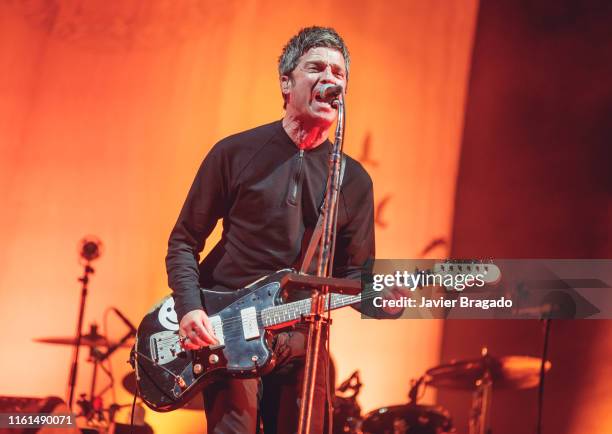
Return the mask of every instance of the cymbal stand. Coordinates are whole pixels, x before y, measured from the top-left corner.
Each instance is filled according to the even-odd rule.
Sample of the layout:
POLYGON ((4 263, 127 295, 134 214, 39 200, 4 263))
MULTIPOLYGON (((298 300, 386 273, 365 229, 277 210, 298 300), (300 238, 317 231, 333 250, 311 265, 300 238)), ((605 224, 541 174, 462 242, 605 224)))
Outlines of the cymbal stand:
MULTIPOLYGON (((90 397, 88 401, 83 395, 79 403, 81 407, 83 415, 89 420, 93 419, 97 414, 99 422, 104 420, 103 412, 104 410, 103 405, 102 396, 110 387, 106 387, 103 391, 96 395, 96 390, 97 374, 98 368, 102 368, 109 377, 111 381, 111 387, 114 380, 109 371, 105 369, 103 362, 106 360, 129 339, 136 335, 131 328, 122 338, 122 339, 103 352, 97 347, 92 347, 90 351, 90 360, 93 364, 93 370, 90 388, 90 397)), ((116 410, 112 411, 113 407, 121 407, 113 403, 109 412, 109 423, 113 423, 113 417, 116 410)), ((92 333, 95 332, 92 325, 92 333)))
POLYGON ((90 262, 88 259, 85 263, 83 276, 78 279, 82 283, 80 305, 77 324, 76 335, 76 342, 74 348, 73 362, 71 368, 69 379, 69 390, 68 407, 72 410, 78 367, 80 346, 82 337, 82 326, 83 322, 85 305, 88 292, 89 275, 94 273, 96 271, 90 266, 90 262))
MULTIPOLYGON (((338 200, 340 185, 340 172, 342 156, 342 147, 344 136, 345 113, 343 96, 341 95, 331 103, 338 111, 338 116, 333 149, 330 155, 326 192, 323 208, 323 230, 320 242, 317 269, 317 276, 324 277, 330 277, 333 269, 333 260, 335 245, 338 200)), ((322 330, 325 325, 329 326, 327 319, 324 315, 325 309, 325 303, 329 295, 329 286, 323 285, 320 290, 312 289, 311 296, 311 313, 303 319, 309 324, 301 399, 297 434, 309 434, 310 430, 315 384, 322 330)))
POLYGON ((419 379, 415 380, 411 380, 411 387, 409 393, 408 392, 409 403, 414 405, 418 404, 418 400, 420 397, 419 392, 422 385, 423 385, 424 383, 426 388, 426 383, 425 383, 426 377, 422 375, 419 379))
POLYGON ((481 378, 476 381, 476 389, 473 393, 472 398, 472 405, 469 420, 469 434, 492 434, 489 426, 490 422, 490 412, 493 390, 493 386, 489 363, 488 349, 484 346, 481 351, 484 362, 485 369, 481 378))

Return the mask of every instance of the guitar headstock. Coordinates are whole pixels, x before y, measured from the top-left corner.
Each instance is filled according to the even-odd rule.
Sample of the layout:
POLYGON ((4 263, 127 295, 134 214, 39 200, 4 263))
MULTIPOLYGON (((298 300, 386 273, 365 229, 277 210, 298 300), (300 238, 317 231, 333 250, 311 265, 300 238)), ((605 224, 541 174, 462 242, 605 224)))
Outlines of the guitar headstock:
MULTIPOLYGON (((498 283, 501 278, 501 272, 498 266, 491 262, 487 262, 475 260, 447 260, 447 261, 436 263, 432 270, 433 275, 450 276, 457 282, 461 279, 464 283, 467 276, 471 276, 481 284, 475 286, 477 287, 485 285, 483 284, 492 285, 498 283)), ((454 288, 458 290, 463 289, 454 288)))

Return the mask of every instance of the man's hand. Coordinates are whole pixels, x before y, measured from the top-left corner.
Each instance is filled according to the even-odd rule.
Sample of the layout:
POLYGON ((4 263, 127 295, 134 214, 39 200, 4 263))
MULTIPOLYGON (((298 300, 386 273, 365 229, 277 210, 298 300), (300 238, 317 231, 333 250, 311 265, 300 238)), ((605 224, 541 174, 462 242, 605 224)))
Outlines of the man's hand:
MULTIPOLYGON (((400 300, 404 296, 410 296, 410 291, 406 288, 395 287, 387 287, 383 290, 382 295, 383 299, 390 300, 400 300)), ((383 311, 390 315, 397 315, 405 309, 402 307, 391 307, 386 303, 382 308, 383 311)))
POLYGON ((184 315, 180 322, 179 329, 179 336, 181 340, 183 348, 190 350, 196 350, 213 344, 217 344, 218 342, 214 333, 212 325, 208 316, 203 309, 196 309, 198 310, 193 310, 184 315))

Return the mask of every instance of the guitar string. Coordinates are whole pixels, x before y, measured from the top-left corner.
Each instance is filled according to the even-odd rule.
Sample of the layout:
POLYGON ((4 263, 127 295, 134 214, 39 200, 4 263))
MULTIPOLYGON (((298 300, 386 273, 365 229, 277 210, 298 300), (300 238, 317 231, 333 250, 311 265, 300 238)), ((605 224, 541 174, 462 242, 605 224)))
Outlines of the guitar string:
MULTIPOLYGON (((356 296, 341 294, 331 294, 337 298, 332 298, 332 310, 349 305, 358 303, 361 301, 369 300, 381 292, 365 290, 361 294, 356 296), (341 299, 341 297, 361 297, 361 298, 345 303, 345 299, 341 299), (344 304, 337 306, 333 305, 335 302, 344 304), (364 298, 363 294, 368 294, 364 298)), ((257 319, 262 319, 261 315, 268 309, 272 310, 277 309, 285 312, 289 309, 290 313, 292 308, 287 308, 291 303, 300 304, 294 309, 298 310, 302 307, 307 307, 311 299, 305 299, 282 305, 271 306, 257 313, 257 319)), ((243 321, 242 316, 235 315, 223 320, 222 325, 223 329, 232 330, 232 326, 236 324, 242 325, 243 321)), ((459 266, 458 271, 462 271, 460 267, 465 266, 468 272, 479 271, 479 263, 457 263, 455 264, 449 263, 448 266, 459 266), (472 271, 471 267, 475 268, 472 271)), ((428 268, 423 270, 417 270, 414 274, 422 273, 428 275, 433 275, 437 274, 428 268)), ((487 272, 491 264, 483 264, 483 269, 487 272)), ((326 307, 329 308, 329 301, 325 301, 326 307)), ((304 314, 301 312, 295 312, 301 315, 304 314)), ((292 318, 289 322, 298 318, 292 318)), ((281 323, 285 320, 281 319, 281 323)), ((210 316, 214 317, 215 315, 210 316)))
MULTIPOLYGON (((380 294, 380 291, 371 291, 366 288, 360 295, 332 294, 335 298, 335 301, 332 297, 332 304, 335 302, 340 302, 345 303, 343 298, 341 302, 341 297, 359 297, 361 294, 361 299, 356 299, 340 306, 339 307, 343 307, 347 305, 354 304, 367 300, 376 296, 376 294, 380 294), (366 297, 362 296, 367 293, 366 297)), ((256 313, 258 316, 266 310, 271 309, 286 310, 289 305, 294 303, 297 304, 299 303, 302 308, 302 304, 307 305, 310 303, 310 299, 303 299, 291 303, 269 307, 264 309, 264 311, 256 313)), ((478 263, 458 263, 456 264, 447 264, 451 266, 459 266, 458 271, 462 271, 460 267, 465 266, 467 272, 480 271, 478 263), (471 267, 475 268, 472 271, 471 267)), ((242 316, 232 316, 223 321, 223 329, 239 322, 240 326, 243 322, 242 316)), ((429 269, 424 269, 422 270, 418 270, 413 273, 415 275, 420 273, 424 275, 434 275, 437 273, 429 269)), ((487 272, 490 264, 484 264, 483 269, 487 272)), ((332 306, 332 310, 338 307, 332 306)), ((329 305, 328 301, 326 301, 326 305, 329 305)), ((441 271, 445 271, 443 267, 441 271)), ((420 284, 419 287, 423 287, 420 284)), ((214 317, 215 315, 210 316, 214 317)))
MULTIPOLYGON (((357 299, 349 302, 338 307, 359 303, 362 300, 367 300, 376 296, 376 294, 380 294, 380 291, 372 291, 367 289, 362 292, 362 296, 361 300, 357 299), (363 298, 363 294, 367 294, 367 296, 363 298)), ((236 316, 232 316, 223 321, 223 325, 230 325, 234 323, 243 323, 242 317, 236 316)), ((479 271, 479 266, 472 263, 467 264, 465 263, 460 263, 456 264, 450 264, 448 265, 466 266, 468 272, 479 271), (470 269, 471 265, 475 270, 470 269)), ((435 275, 436 273, 429 269, 424 269, 415 271, 415 275, 420 273, 424 275, 435 275)), ((359 295, 356 296, 343 294, 332 294, 336 298, 332 300, 332 304, 339 301, 341 297, 358 297, 359 295)), ((263 309, 277 309, 281 311, 286 309, 289 304, 273 306, 263 309)), ((300 308, 302 304, 308 305, 311 299, 303 299, 292 303, 300 303, 300 308)), ((489 270, 486 265, 482 268, 489 270)), ((333 305, 331 309, 338 308, 333 305)), ((489 279, 485 282, 489 283, 489 279)), ((462 271, 460 268, 458 271, 462 271)), ((422 285, 418 286, 422 288, 422 285)))
MULTIPOLYGON (((300 319, 300 317, 306 313, 301 309, 291 309, 288 312, 296 316, 289 319, 282 318, 279 315, 275 316, 269 313, 265 314, 266 309, 270 309, 279 308, 280 311, 288 305, 280 305, 267 308, 257 314, 258 324, 259 329, 259 319, 265 328, 274 325, 279 325, 285 322, 289 323, 300 319), (265 324, 263 316, 273 319, 271 324, 265 324)), ((224 339, 237 337, 243 335, 242 321, 242 317, 236 316, 232 316, 223 321, 223 335, 224 339)), ((347 298, 332 300, 331 308, 327 302, 327 308, 332 310, 371 299, 381 292, 374 291, 372 292, 367 292, 365 296, 345 296, 347 298), (349 302, 348 298, 356 297, 349 302)), ((307 307, 310 303, 310 298, 293 303, 298 303, 303 307, 307 307)))
MULTIPOLYGON (((286 313, 295 314, 299 314, 298 317, 306 312, 302 311, 310 305, 311 299, 304 299, 290 303, 268 307, 257 313, 259 319, 263 315, 270 317, 280 317, 286 313), (276 310, 280 312, 278 314, 274 312, 276 310), (294 304, 294 308, 290 306, 294 304)), ((336 296, 332 297, 331 306, 332 310, 339 307, 357 303, 362 299, 357 296, 339 294, 336 296), (352 300, 347 302, 350 297, 352 300)), ((227 318, 223 321, 224 331, 227 325, 232 325, 237 323, 241 325, 243 321, 241 316, 235 315, 227 318)), ((324 302, 328 308, 329 306, 329 301, 324 302)), ((365 297, 366 301, 369 297, 365 297)))
MULTIPOLYGON (((289 319, 289 321, 299 318, 299 317, 307 312, 304 312, 305 308, 310 307, 310 299, 305 299, 283 305, 273 306, 268 307, 257 313, 257 319, 264 323, 263 318, 264 314, 268 318, 278 318, 282 321, 286 320, 281 316, 286 316, 286 314, 298 314, 297 317, 289 319), (294 303, 297 305, 293 307, 288 307, 294 303), (273 311, 278 309, 279 313, 273 311)), ((357 296, 350 296, 344 295, 342 299, 333 297, 331 307, 332 310, 336 308, 357 303, 362 299, 357 296), (350 297, 356 297, 356 298, 347 303, 346 299, 350 297)), ((242 316, 235 315, 228 317, 222 321, 223 330, 232 330, 232 326, 235 325, 242 326, 243 321, 242 316)), ((264 326, 277 325, 275 324, 264 324, 264 326)), ((330 303, 326 302, 328 308, 330 303)))
MULTIPOLYGON (((283 305, 271 306, 256 314, 258 318, 263 320, 260 315, 264 314, 265 310, 277 310, 284 313, 275 317, 273 313, 267 313, 268 317, 272 317, 275 321, 279 320, 281 324, 285 319, 280 316, 287 312, 299 315, 297 317, 286 320, 287 322, 291 322, 303 315, 302 308, 309 308, 310 303, 310 299, 305 299, 283 305), (294 303, 300 305, 296 307, 288 310, 287 306, 294 303)), ((332 294, 332 310, 349 305, 368 300, 377 296, 381 292, 367 289, 359 295, 332 294), (361 295, 361 298, 356 298, 347 302, 347 298, 358 297, 361 295)), ((223 330, 232 331, 235 324, 241 331, 243 321, 242 317, 237 315, 226 318, 223 322, 223 330)), ((429 275, 436 274, 429 270, 419 270, 418 272, 429 275)), ((329 300, 324 303, 329 309, 329 300)), ((264 324, 264 326, 277 325, 275 324, 264 324)), ((477 266, 475 271, 479 271, 477 266)), ((485 282, 489 283, 490 279, 485 282)), ((472 270, 467 270, 471 272, 472 270)))
MULTIPOLYGON (((285 322, 289 323, 296 320, 306 313, 305 310, 310 307, 311 299, 306 299, 293 302, 298 306, 288 307, 290 304, 274 306, 269 307, 257 313, 258 327, 260 322, 266 327, 281 324, 285 322), (275 309, 281 312, 274 313, 275 309), (267 321, 263 318, 266 317, 267 321)), ((223 322, 223 337, 235 337, 243 334, 242 321, 242 317, 237 315, 226 318, 223 322)), ((358 303, 363 300, 370 299, 369 295, 365 297, 339 294, 341 295, 332 298, 331 307, 327 301, 326 308, 333 310, 342 307, 358 303)), ((177 334, 164 338, 159 338, 158 344, 172 344, 176 343, 178 339, 178 335, 177 334)))

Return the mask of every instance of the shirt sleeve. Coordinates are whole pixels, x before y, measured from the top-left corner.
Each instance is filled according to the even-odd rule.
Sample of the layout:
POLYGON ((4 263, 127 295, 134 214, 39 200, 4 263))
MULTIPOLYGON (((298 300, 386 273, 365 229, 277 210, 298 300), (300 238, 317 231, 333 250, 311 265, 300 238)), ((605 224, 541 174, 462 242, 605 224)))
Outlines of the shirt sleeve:
POLYGON ((360 198, 349 192, 346 196, 340 195, 347 212, 348 222, 342 227, 338 229, 334 262, 334 270, 333 275, 340 278, 361 279, 362 273, 371 271, 371 266, 375 256, 374 212, 373 189, 372 183, 369 179, 366 191, 362 191, 360 198), (346 203, 350 201, 352 205, 346 203))
MULTIPOLYGON (((362 280, 366 276, 371 276, 375 257, 374 201, 372 180, 367 175, 367 184, 358 191, 348 192, 343 198, 349 219, 347 224, 338 230, 333 275, 337 277, 362 280)), ((364 298, 363 302, 352 306, 366 316, 379 319, 392 319, 401 316, 403 311, 393 316, 380 308, 375 307, 372 302, 372 297, 364 298)), ((372 290, 363 289, 362 295, 372 290)))
POLYGON ((169 237, 167 254, 165 262, 168 275, 168 284, 172 290, 175 303, 175 310, 179 320, 190 311, 204 308, 200 296, 199 273, 198 265, 201 251, 204 247, 206 238, 210 235, 217 222, 224 214, 227 202, 227 178, 224 173, 225 165, 221 154, 215 146, 204 160, 197 173, 175 225, 169 237))

